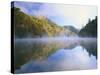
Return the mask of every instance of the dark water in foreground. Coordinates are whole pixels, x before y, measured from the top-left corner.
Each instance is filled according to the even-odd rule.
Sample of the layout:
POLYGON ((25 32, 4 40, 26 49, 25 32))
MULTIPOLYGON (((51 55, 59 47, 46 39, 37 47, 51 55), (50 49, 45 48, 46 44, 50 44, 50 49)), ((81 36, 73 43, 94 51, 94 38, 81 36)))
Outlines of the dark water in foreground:
POLYGON ((96 38, 63 38, 59 37, 61 38, 44 38, 28 39, 15 39, 15 43, 14 54, 15 52, 14 58, 15 58, 14 62, 15 69, 15 73, 23 73, 40 72, 57 71, 61 71, 74 70, 78 70, 91 69, 95 69, 97 66, 97 58, 96 60, 97 52, 97 42, 96 38))

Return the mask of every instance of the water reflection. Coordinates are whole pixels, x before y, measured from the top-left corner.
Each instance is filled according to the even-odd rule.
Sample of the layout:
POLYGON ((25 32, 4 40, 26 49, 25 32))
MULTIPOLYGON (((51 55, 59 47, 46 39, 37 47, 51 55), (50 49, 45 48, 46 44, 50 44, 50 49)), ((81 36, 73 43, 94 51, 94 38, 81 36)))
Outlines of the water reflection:
POLYGON ((90 52, 95 51, 97 50, 96 46, 93 46, 93 44, 96 45, 96 39, 91 39, 86 38, 85 40, 83 39, 59 39, 61 38, 53 40, 51 37, 51 39, 47 39, 41 40, 42 39, 34 40, 30 39, 30 42, 28 39, 28 41, 24 39, 19 40, 15 41, 15 61, 14 59, 15 63, 15 70, 16 68, 15 72, 18 73, 37 72, 54 71, 72 70, 89 69, 95 69, 96 67, 97 62, 96 60, 96 56, 95 58, 96 54, 95 56, 87 52, 92 51, 90 52), (93 50, 90 50, 91 48, 93 50), (88 48, 89 50, 87 50, 88 48))

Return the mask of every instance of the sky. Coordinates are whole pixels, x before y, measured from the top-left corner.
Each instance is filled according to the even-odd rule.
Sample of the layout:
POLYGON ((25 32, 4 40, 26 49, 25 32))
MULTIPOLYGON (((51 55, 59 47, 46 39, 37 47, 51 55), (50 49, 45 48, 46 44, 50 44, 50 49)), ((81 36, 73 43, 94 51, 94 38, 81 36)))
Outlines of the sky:
POLYGON ((35 16, 33 15, 38 16, 44 16, 48 18, 57 24, 57 25, 62 26, 73 26, 78 29, 80 29, 84 26, 85 26, 89 19, 91 19, 91 20, 95 18, 96 15, 97 17, 97 7, 95 6, 90 6, 76 5, 60 4, 43 3, 30 2, 16 2, 15 1, 14 6, 20 8, 22 12, 23 12, 30 15, 35 16))

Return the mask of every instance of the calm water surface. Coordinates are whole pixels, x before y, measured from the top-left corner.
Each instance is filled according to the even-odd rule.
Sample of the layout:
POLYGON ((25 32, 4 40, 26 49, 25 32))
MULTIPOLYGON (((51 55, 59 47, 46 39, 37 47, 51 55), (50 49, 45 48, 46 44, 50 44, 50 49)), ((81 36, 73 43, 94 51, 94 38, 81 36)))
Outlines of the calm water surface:
POLYGON ((15 73, 19 73, 42 72, 55 71, 59 71, 76 70, 93 69, 96 69, 97 65, 97 42, 96 38, 69 38, 63 37, 56 38, 56 37, 54 38, 36 38, 20 39, 15 39, 14 56, 15 60, 14 58, 15 73))

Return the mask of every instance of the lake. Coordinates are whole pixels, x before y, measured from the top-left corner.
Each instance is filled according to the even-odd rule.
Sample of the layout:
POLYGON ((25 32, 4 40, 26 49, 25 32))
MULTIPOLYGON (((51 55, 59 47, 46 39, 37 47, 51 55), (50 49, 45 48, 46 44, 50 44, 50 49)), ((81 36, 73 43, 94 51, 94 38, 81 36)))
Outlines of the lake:
POLYGON ((81 70, 92 69, 96 69, 97 67, 97 39, 95 38, 88 38, 72 37, 54 37, 48 38, 44 37, 42 38, 30 38, 14 39, 14 61, 15 73, 24 73, 41 72, 45 72, 56 71, 60 71, 77 70, 81 70))

